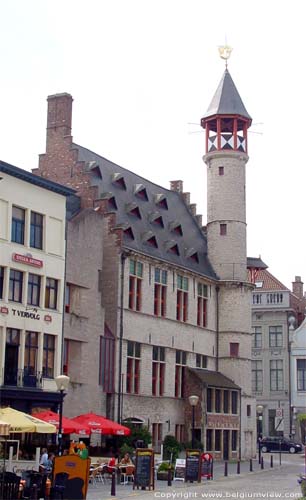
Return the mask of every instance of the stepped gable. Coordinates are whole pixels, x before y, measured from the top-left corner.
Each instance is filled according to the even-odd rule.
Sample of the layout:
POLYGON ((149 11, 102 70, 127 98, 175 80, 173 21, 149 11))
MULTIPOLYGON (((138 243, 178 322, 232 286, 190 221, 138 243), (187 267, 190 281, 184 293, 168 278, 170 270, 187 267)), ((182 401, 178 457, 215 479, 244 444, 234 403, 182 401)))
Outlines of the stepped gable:
POLYGON ((196 220, 190 212, 180 193, 161 187, 83 147, 72 143, 72 148, 78 150, 78 161, 85 163, 85 168, 91 175, 91 185, 97 187, 99 199, 109 200, 108 211, 116 213, 116 219, 117 227, 122 227, 124 232, 123 246, 127 249, 134 250, 149 256, 213 279, 218 279, 207 258, 207 241, 196 220), (176 221, 179 221, 180 230, 174 231, 176 221), (192 256, 187 250, 193 248, 192 256))

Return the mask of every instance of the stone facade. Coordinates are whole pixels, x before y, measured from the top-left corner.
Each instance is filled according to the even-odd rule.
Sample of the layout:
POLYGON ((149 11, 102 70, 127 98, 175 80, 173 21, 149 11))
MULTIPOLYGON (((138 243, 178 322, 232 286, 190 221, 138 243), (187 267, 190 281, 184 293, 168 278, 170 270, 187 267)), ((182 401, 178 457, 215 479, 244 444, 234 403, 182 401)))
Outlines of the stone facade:
MULTIPOLYGON (((238 151, 236 134, 233 142, 235 150, 229 151, 220 146, 220 150, 207 153, 205 160, 208 165, 208 217, 207 232, 201 232, 201 217, 197 215, 195 205, 190 203, 190 193, 183 193, 183 181, 173 181, 169 191, 146 180, 73 143, 71 134, 72 98, 68 93, 48 97, 47 144, 45 154, 40 155, 39 167, 34 172, 43 177, 59 181, 77 190, 80 198, 81 213, 69 221, 67 279, 71 300, 65 316, 64 335, 73 354, 67 366, 73 387, 66 400, 67 415, 93 409, 117 420, 136 419, 148 425, 153 434, 153 446, 157 449, 166 433, 173 433, 181 440, 191 440, 190 409, 187 402, 190 391, 199 391, 202 401, 196 411, 203 425, 199 428, 201 440, 206 444, 205 391, 201 380, 196 387, 188 384, 188 368, 195 368, 210 373, 216 371, 224 375, 239 389, 239 420, 235 415, 210 416, 209 425, 222 428, 224 439, 231 439, 231 425, 239 432, 239 446, 229 452, 229 456, 249 457, 255 454, 255 401, 252 397, 249 377, 251 352, 251 300, 252 286, 247 280, 245 199, 245 165, 248 159, 246 151, 238 151), (107 363, 99 344, 106 335, 115 342, 114 362, 107 375, 103 362, 107 363), (220 234, 220 225, 226 225, 227 234, 220 234), (104 377, 110 378, 106 389, 104 377)), ((249 119, 248 115, 233 127, 242 126, 245 139, 249 119)), ((219 456, 224 455, 223 444, 219 456)), ((238 120, 230 114, 230 120, 238 120)))

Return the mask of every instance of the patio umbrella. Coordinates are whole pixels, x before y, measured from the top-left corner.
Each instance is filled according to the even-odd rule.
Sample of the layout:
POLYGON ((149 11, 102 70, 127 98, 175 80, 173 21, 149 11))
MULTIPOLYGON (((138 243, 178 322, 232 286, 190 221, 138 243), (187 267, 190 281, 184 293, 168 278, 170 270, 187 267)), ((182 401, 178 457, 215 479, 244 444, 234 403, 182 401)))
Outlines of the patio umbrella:
POLYGON ((127 436, 132 432, 129 428, 117 423, 102 416, 92 413, 88 413, 77 416, 71 419, 82 425, 86 424, 90 428, 92 433, 96 433, 104 435, 116 435, 127 436))
POLYGON ((1 420, 0 421, 0 436, 8 436, 10 431, 10 424, 1 420))
POLYGON ((56 427, 34 417, 33 416, 9 407, 4 408, 0 408, 0 419, 6 423, 10 423, 10 433, 22 433, 26 432, 49 433, 56 433, 56 427))
MULTIPOLYGON (((63 416, 62 419, 62 434, 69 434, 74 433, 82 435, 89 435, 91 431, 88 426, 79 424, 78 422, 63 416)), ((48 423, 55 425, 58 431, 59 423, 59 414, 51 411, 42 411, 44 412, 35 413, 35 417, 48 423)))

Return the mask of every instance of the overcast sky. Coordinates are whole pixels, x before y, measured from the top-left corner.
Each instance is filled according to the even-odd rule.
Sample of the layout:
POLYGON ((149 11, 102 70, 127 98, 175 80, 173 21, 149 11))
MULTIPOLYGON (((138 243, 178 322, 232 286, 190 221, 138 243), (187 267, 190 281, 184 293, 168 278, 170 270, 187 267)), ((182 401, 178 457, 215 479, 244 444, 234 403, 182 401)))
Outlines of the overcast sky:
POLYGON ((1 27, 0 33, 1 75, 0 110, 0 159, 30 171, 38 165, 38 154, 45 151, 47 96, 59 92, 70 92, 74 98, 72 132, 74 141, 156 183, 169 187, 169 180, 180 179, 184 180, 184 190, 191 193, 191 202, 196 204, 206 223, 206 167, 202 160, 205 151, 204 134, 198 125, 210 102, 224 71, 224 62, 218 56, 218 47, 226 42, 234 48, 229 63, 229 70, 254 124, 249 135, 249 161, 247 165, 247 196, 248 256, 261 256, 273 274, 289 288, 296 274, 306 281, 306 261, 304 216, 305 190, 305 1, 204 0, 1 0, 0 5, 1 27))

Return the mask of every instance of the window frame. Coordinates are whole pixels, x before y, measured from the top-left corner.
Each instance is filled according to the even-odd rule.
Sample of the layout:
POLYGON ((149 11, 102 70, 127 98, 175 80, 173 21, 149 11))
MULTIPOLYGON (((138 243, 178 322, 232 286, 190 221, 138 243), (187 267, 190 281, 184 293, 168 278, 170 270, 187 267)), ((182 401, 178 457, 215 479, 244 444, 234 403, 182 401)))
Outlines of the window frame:
POLYGON ((46 277, 45 294, 45 303, 44 305, 46 309, 58 310, 57 309, 58 303, 58 294, 59 280, 50 277, 46 277))
POLYGON ((189 285, 189 278, 185 276, 178 274, 177 277, 177 290, 176 313, 176 320, 184 322, 188 322, 188 307, 189 285))
POLYGON ((165 347, 157 346, 152 346, 152 396, 164 396, 165 378, 165 368, 166 364, 165 359, 165 347))
POLYGON ((269 326, 269 347, 272 348, 278 348, 283 347, 283 327, 279 325, 271 325, 273 326, 269 326))
POLYGON ((42 376, 45 378, 54 378, 55 356, 55 350, 56 342, 55 335, 49 334, 44 333, 43 340, 43 357, 42 372, 42 376), (49 355, 51 355, 51 368, 49 365, 49 355), (51 345, 49 345, 49 339, 51 342, 51 338, 52 340, 51 345), (50 375, 48 372, 50 369, 50 375))
POLYGON ((43 250, 43 236, 44 220, 44 216, 41 214, 37 212, 33 211, 31 211, 30 218, 30 241, 29 246, 32 248, 43 250))
POLYGON ((141 350, 141 343, 127 340, 127 352, 126 375, 126 393, 131 394, 140 394, 140 372, 141 350))
POLYGON ((276 359, 274 360, 270 360, 270 391, 283 391, 284 389, 284 372, 283 368, 284 368, 282 359, 276 359))
POLYGON ((10 270, 9 283, 9 298, 8 300, 12 302, 22 303, 23 295, 23 286, 24 274, 22 271, 11 268, 10 270), (17 292, 18 297, 17 301, 16 299, 16 294, 17 292), (16 275, 20 276, 17 280, 16 275))
POLYGON ((298 359, 296 359, 297 381, 297 391, 301 392, 305 392, 306 390, 306 359, 302 358, 298 359), (298 364, 302 365, 302 368, 299 368, 298 364))
POLYGON ((41 276, 33 273, 29 273, 28 276, 28 283, 27 300, 27 304, 33 306, 40 307, 41 285, 41 276), (36 294, 36 301, 32 299, 34 294, 34 297, 36 294), (36 278, 38 279, 38 283, 34 283, 36 278), (33 281, 33 277, 35 278, 34 280, 33 281))
POLYGON ((5 275, 5 268, 4 266, 0 266, 0 299, 3 299, 4 297, 4 293, 5 275))
POLYGON ((130 262, 129 273, 129 295, 128 306, 130 310, 133 310, 138 312, 141 311, 142 305, 142 291, 143 269, 143 263, 135 259, 130 259, 129 264, 130 262))
POLYGON ((12 205, 12 209, 11 230, 11 242, 23 245, 25 244, 25 225, 26 211, 24 208, 14 205, 12 205), (17 218, 17 214, 14 215, 14 210, 19 211, 21 211, 20 215, 22 216, 17 218))

